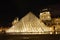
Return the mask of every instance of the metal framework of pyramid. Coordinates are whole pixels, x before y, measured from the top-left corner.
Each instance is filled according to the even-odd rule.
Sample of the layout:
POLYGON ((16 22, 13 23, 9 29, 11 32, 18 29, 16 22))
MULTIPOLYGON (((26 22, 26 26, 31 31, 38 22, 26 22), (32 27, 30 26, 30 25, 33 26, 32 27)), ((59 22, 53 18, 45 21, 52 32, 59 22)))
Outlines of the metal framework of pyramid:
POLYGON ((6 31, 7 32, 42 32, 47 31, 51 31, 49 27, 48 27, 39 19, 31 12, 28 13, 28 14, 23 17, 20 21, 11 27, 11 28, 6 31))

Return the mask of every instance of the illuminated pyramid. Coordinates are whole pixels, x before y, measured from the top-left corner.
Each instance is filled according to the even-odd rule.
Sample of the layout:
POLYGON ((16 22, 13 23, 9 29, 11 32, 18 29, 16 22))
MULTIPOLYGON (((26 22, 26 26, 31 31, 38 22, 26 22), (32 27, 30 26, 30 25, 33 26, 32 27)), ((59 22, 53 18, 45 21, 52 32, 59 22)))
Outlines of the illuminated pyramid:
POLYGON ((39 19, 31 12, 30 12, 22 18, 19 22, 14 25, 9 29, 5 32, 39 32, 50 31, 50 28, 48 27, 39 19))

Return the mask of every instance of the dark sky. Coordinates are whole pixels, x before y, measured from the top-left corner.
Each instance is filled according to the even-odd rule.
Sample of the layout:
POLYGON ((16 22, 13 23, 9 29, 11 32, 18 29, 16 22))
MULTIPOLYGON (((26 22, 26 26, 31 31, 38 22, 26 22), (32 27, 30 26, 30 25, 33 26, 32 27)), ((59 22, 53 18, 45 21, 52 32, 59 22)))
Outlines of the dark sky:
POLYGON ((56 17, 60 16, 60 5, 59 1, 55 1, 55 0, 54 1, 50 0, 42 0, 38 1, 32 0, 34 1, 30 0, 31 1, 27 0, 29 1, 25 0, 7 0, 9 1, 5 0, 5 1, 2 0, 2 2, 0 2, 0 26, 11 26, 11 22, 13 21, 15 17, 19 17, 20 19, 30 11, 31 11, 38 17, 39 14, 41 9, 46 8, 50 8, 50 9, 52 16, 52 17, 56 17))

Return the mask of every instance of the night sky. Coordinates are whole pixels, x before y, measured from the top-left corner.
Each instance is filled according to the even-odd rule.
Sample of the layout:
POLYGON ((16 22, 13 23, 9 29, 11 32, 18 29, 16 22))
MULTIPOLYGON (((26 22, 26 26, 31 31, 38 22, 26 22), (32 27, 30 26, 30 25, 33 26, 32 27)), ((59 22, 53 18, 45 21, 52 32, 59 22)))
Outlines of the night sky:
POLYGON ((38 1, 32 0, 34 1, 30 0, 31 1, 27 0, 29 1, 25 0, 7 0, 9 1, 5 0, 5 1, 2 0, 0 3, 0 26, 7 27, 7 26, 11 26, 11 22, 13 21, 15 17, 19 17, 19 19, 20 19, 30 11, 32 12, 38 17, 41 9, 45 8, 49 8, 50 12, 51 10, 51 14, 52 16, 50 17, 54 17, 52 18, 60 16, 60 5, 59 1, 55 1, 55 0, 54 1, 50 0, 42 0, 38 1))

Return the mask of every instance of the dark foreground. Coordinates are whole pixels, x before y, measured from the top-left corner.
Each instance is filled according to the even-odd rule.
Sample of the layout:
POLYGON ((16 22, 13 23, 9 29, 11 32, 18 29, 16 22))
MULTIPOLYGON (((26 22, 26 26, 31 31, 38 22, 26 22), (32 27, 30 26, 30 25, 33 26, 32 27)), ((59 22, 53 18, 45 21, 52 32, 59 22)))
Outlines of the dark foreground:
POLYGON ((30 35, 32 34, 28 35, 22 35, 24 34, 14 35, 4 34, 0 34, 0 40, 60 40, 60 34, 36 34, 30 35))

